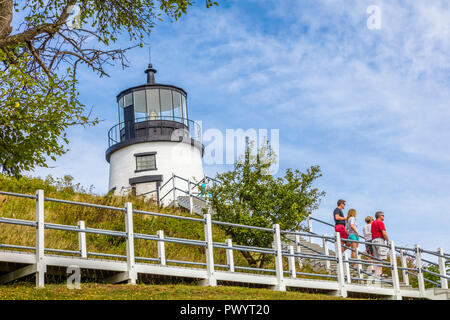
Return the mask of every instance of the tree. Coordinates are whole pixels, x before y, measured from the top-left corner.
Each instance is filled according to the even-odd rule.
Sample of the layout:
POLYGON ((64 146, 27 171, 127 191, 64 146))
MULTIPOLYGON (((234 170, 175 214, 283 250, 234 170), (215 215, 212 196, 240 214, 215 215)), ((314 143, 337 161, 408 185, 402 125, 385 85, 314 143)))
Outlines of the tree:
MULTIPOLYGON (((69 126, 78 125, 95 125, 99 119, 91 119, 89 114, 85 114, 85 107, 78 98, 77 85, 77 71, 83 64, 100 76, 109 76, 104 68, 117 62, 123 67, 127 67, 126 51, 137 46, 143 46, 144 40, 158 21, 165 17, 176 20, 182 16, 192 4, 192 0, 31 0, 24 1, 7 0, 0 0, 0 165, 4 173, 17 176, 24 170, 29 170, 37 166, 46 166, 46 156, 55 157, 63 154, 69 150, 64 147, 69 143, 64 133, 69 126), (127 33, 133 45, 127 48, 109 48, 122 33, 127 33), (22 21, 17 24, 17 30, 13 30, 12 22, 14 14, 22 21), (75 17, 70 17, 75 8, 77 8, 75 17)), ((206 8, 218 4, 215 0, 205 0, 206 8)))
MULTIPOLYGON (((222 182, 211 187, 210 192, 212 196, 211 202, 212 210, 216 212, 216 219, 223 221, 266 228, 272 228, 273 224, 279 224, 281 229, 294 230, 302 229, 301 222, 318 207, 321 199, 326 194, 311 185, 321 176, 320 166, 312 166, 303 173, 298 170, 287 169, 283 178, 276 178, 268 172, 276 157, 269 147, 263 146, 255 156, 251 156, 251 146, 247 151, 245 157, 236 162, 233 170, 217 175, 216 179, 222 182)), ((228 236, 237 244, 246 246, 271 247, 274 235, 270 232, 220 225, 228 236)), ((251 266, 261 268, 272 258, 266 254, 240 251, 251 266)))

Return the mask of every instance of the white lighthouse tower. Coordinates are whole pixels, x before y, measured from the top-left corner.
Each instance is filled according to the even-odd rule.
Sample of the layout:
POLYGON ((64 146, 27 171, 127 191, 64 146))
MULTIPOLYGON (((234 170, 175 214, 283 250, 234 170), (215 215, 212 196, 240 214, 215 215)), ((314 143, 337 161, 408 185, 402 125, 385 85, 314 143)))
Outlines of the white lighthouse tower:
MULTIPOLYGON (((137 196, 143 195, 147 198, 160 199, 160 187, 175 175, 194 181, 201 181, 204 177, 202 161, 204 147, 201 141, 201 126, 188 118, 187 93, 183 89, 175 86, 155 83, 155 75, 156 71, 151 64, 145 72, 147 76, 147 84, 126 89, 117 95, 119 122, 108 132, 109 146, 106 152, 106 160, 110 163, 109 190, 113 190, 116 195, 125 195, 131 192, 137 196)), ((173 201, 175 196, 167 195, 162 204, 168 204, 173 201)))

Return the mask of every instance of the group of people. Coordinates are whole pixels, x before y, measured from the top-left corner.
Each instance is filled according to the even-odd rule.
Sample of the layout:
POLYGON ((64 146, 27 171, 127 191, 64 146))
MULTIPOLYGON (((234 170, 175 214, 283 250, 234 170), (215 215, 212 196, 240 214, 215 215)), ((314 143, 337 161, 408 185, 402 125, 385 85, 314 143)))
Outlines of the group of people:
MULTIPOLYGON (((366 250, 367 254, 379 260, 386 260, 388 250, 384 245, 389 242, 389 240, 384 222, 384 213, 378 210, 375 214, 375 219, 369 215, 365 219, 366 224, 363 228, 364 243, 366 241, 366 250)), ((356 219, 357 214, 355 209, 349 209, 346 218, 343 211, 347 202, 341 199, 337 201, 337 208, 333 211, 333 216, 335 223, 335 231, 339 233, 344 245, 350 245, 352 258, 356 259, 356 249, 358 246, 359 236, 356 219)), ((373 272, 378 276, 383 276, 382 271, 382 267, 377 266, 377 267, 370 266, 369 271, 373 272)), ((342 246, 342 253, 346 250, 345 246, 342 246)))
POLYGON ((211 193, 207 192, 207 187, 209 183, 208 179, 204 179, 200 185, 200 197, 206 197, 210 198, 212 197, 211 193))

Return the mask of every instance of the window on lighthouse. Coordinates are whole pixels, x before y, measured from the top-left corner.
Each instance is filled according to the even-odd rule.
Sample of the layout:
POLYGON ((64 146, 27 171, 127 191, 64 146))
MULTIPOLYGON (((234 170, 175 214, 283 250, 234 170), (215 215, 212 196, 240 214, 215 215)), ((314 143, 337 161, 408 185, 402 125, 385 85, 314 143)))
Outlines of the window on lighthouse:
POLYGON ((159 89, 147 89, 146 91, 147 105, 148 113, 150 120, 158 120, 160 115, 160 102, 159 89))
POLYGON ((140 90, 142 91, 136 91, 133 93, 134 97, 134 102, 135 120, 136 122, 145 121, 147 120, 146 96, 144 95, 146 94, 144 90, 140 90))
POLYGON ((160 90, 161 104, 161 115, 163 120, 173 120, 173 108, 172 91, 170 90, 162 89, 160 90))
POLYGON ((172 92, 173 98, 173 102, 174 116, 174 120, 178 122, 182 122, 183 115, 182 113, 182 109, 181 94, 178 92, 174 91, 172 92))
POLYGON ((124 101, 123 97, 119 99, 119 118, 120 128, 121 130, 124 126, 124 101))
POLYGON ((156 165, 156 154, 149 154, 147 155, 142 155, 136 156, 136 171, 138 172, 140 171, 157 170, 156 165))

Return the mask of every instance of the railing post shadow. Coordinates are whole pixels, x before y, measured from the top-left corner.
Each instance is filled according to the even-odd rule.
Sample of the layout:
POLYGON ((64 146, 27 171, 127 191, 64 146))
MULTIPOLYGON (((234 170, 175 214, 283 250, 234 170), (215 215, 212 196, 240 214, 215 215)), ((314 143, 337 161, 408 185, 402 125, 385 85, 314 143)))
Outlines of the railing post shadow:
POLYGON ((214 257, 213 246, 212 229, 211 214, 205 214, 204 219, 205 223, 204 228, 206 247, 206 272, 207 278, 203 280, 200 280, 200 286, 217 286, 217 281, 214 275, 214 257))
POLYGON ((45 274, 46 270, 45 255, 45 230, 44 197, 44 190, 37 190, 36 197, 36 249, 35 253, 36 261, 36 287, 43 288, 45 284, 45 274))
POLYGON ((394 292, 393 299, 396 300, 402 300, 402 295, 401 295, 399 278, 398 271, 397 261, 396 256, 395 245, 393 241, 390 241, 390 258, 392 274, 393 288, 394 292))
POLYGON ((226 243, 228 248, 230 248, 231 249, 226 249, 227 264, 230 272, 235 272, 234 263, 234 255, 232 247, 232 239, 226 239, 226 243))
POLYGON ((132 284, 132 285, 136 284, 137 274, 135 268, 135 255, 134 242, 133 219, 133 214, 132 203, 128 202, 125 206, 126 210, 126 229, 127 237, 126 242, 127 264, 128 279, 127 280, 128 284, 132 284))
POLYGON ((84 232, 85 228, 85 221, 79 221, 78 223, 78 227, 80 231, 78 233, 79 249, 81 258, 87 258, 87 252, 86 237, 86 233, 84 232))
POLYGON ((283 268, 281 239, 281 235, 280 228, 279 224, 274 224, 273 227, 274 236, 275 252, 275 258, 276 274, 277 284, 274 286, 272 286, 272 289, 278 291, 286 291, 286 288, 283 277, 283 268))
MULTIPOLYGON (((444 252, 442 248, 438 248, 438 253, 440 256, 438 257, 439 271, 440 275, 445 276, 447 276, 446 270, 446 266, 445 262, 446 260, 444 257, 444 252)), ((448 289, 448 279, 444 277, 441 277, 441 288, 444 289, 448 289)))
POLYGON ((417 276, 419 291, 421 296, 424 297, 425 295, 425 288, 423 272, 422 267, 423 269, 422 259, 421 257, 420 246, 416 244, 415 247, 416 266, 417 270, 417 276))
POLYGON ((160 265, 165 266, 166 264, 165 246, 165 242, 163 241, 164 237, 164 231, 162 230, 158 230, 157 233, 158 238, 161 239, 157 244, 158 252, 158 258, 160 261, 160 265))

